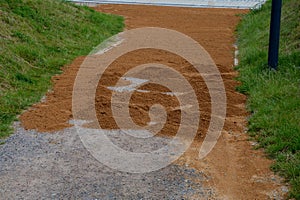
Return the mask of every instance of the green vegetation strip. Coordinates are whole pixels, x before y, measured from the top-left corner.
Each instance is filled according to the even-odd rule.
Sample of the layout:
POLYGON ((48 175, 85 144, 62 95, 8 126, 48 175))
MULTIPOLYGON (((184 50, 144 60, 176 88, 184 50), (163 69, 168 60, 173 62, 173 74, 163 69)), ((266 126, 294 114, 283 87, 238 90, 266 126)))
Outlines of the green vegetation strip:
POLYGON ((107 38, 121 31, 124 25, 122 17, 98 13, 86 7, 80 7, 63 1, 55 0, 1 0, 0 3, 0 138, 8 136, 12 131, 11 124, 22 111, 34 103, 39 101, 51 86, 50 77, 61 72, 61 67, 69 63, 78 56, 83 55, 87 55, 94 47, 107 38))
POLYGON ((240 64, 238 68, 240 75, 239 80, 243 83, 237 89, 249 96, 247 106, 252 115, 249 119, 249 132, 252 137, 258 141, 261 147, 265 148, 268 155, 277 161, 271 168, 278 172, 286 178, 290 183, 292 188, 289 196, 300 200, 300 1, 298 0, 283 0, 281 36, 279 66, 277 71, 268 70, 267 64, 268 44, 271 3, 269 0, 260 10, 255 10, 244 16, 238 28, 239 45, 240 53, 240 64))

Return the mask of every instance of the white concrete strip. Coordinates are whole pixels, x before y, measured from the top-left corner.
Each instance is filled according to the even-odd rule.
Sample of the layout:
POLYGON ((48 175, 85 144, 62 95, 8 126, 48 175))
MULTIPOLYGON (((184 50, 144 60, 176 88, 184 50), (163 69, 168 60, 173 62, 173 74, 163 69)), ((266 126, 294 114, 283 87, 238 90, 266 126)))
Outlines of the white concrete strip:
POLYGON ((98 4, 133 4, 152 5, 167 6, 188 7, 193 7, 214 8, 229 8, 250 9, 254 9, 259 7, 267 1, 265 0, 100 0, 70 0, 68 1, 74 2, 78 4, 85 5, 94 6, 98 4))

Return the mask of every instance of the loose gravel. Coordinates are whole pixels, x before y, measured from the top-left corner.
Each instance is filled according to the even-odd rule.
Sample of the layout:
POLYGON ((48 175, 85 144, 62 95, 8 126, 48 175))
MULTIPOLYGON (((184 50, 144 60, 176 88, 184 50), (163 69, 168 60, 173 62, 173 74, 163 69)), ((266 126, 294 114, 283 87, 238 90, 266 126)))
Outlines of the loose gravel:
POLYGON ((6 140, 6 143, 0 147, 0 199, 98 199, 216 199, 216 195, 213 189, 202 186, 209 178, 204 174, 188 167, 175 165, 172 164, 161 170, 145 174, 133 174, 116 171, 105 166, 92 157, 82 144, 74 128, 70 128, 57 132, 51 134, 39 133, 33 130, 24 130, 19 123, 15 123, 15 134, 6 140))

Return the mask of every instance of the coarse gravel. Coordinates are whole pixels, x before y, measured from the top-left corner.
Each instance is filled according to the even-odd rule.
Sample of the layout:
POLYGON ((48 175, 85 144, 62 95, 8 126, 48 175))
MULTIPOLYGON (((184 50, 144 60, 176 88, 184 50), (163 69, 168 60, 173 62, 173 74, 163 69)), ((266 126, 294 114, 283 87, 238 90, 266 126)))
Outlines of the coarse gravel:
POLYGON ((105 166, 91 156, 85 148, 79 138, 74 127, 69 128, 50 134, 40 133, 33 130, 24 130, 18 121, 14 125, 15 133, 6 140, 5 144, 0 146, 0 199, 93 199, 216 199, 215 191, 211 188, 205 187, 204 184, 210 178, 202 172, 197 171, 186 166, 181 166, 172 164, 160 170, 149 173, 139 174, 134 174, 117 171, 105 166))

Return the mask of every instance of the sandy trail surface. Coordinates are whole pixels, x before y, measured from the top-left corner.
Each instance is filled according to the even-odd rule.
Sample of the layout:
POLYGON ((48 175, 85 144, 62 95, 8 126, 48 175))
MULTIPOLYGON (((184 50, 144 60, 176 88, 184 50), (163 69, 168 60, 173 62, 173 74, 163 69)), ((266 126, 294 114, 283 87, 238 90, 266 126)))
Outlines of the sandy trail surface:
MULTIPOLYGON (((4 199, 21 197, 25 199, 35 199, 46 198, 59 199, 63 198, 74 199, 282 199, 288 188, 281 183, 281 179, 273 174, 269 169, 272 162, 264 157, 263 151, 253 150, 254 143, 249 142, 245 132, 247 114, 245 107, 246 96, 236 92, 235 88, 238 84, 234 79, 238 74, 233 69, 235 35, 235 28, 240 19, 238 15, 248 12, 246 10, 224 9, 210 9, 146 6, 118 5, 102 5, 94 9, 103 12, 117 14, 125 17, 126 29, 145 27, 160 27, 175 30, 185 34, 197 41, 203 46, 213 59, 221 74, 225 84, 227 100, 227 114, 225 124, 217 144, 211 153, 204 160, 199 160, 198 151, 204 138, 210 122, 211 106, 209 93, 205 83, 199 74, 197 75, 188 62, 179 56, 163 50, 147 49, 133 51, 122 56, 112 63, 98 84, 95 101, 97 118, 101 127, 108 130, 118 129, 109 104, 113 92, 108 87, 114 85, 127 70, 137 65, 154 62, 167 65, 179 71, 191 83, 197 95, 201 116, 200 124, 194 142, 185 154, 172 164, 160 170, 144 174, 132 174, 113 170, 101 164, 86 151, 69 120, 72 119, 72 94, 74 81, 78 70, 85 58, 80 56, 69 66, 64 68, 63 74, 53 77, 54 86, 52 91, 47 94, 46 100, 35 105, 19 117, 23 125, 15 124, 15 134, 7 140, 6 144, 1 147, 0 178, 1 185, 0 194, 4 199), (45 134, 41 132, 49 132, 53 134, 45 134)), ((159 103, 167 109, 168 113, 166 124, 159 133, 157 137, 173 137, 180 125, 180 113, 178 109, 178 101, 172 96, 164 94, 169 89, 153 84, 146 84, 139 90, 147 90, 147 93, 139 92, 135 93, 131 99, 129 108, 132 119, 135 123, 142 126, 147 124, 150 119, 148 113, 151 105, 159 103)), ((93 122, 86 126, 93 128, 93 122)))

